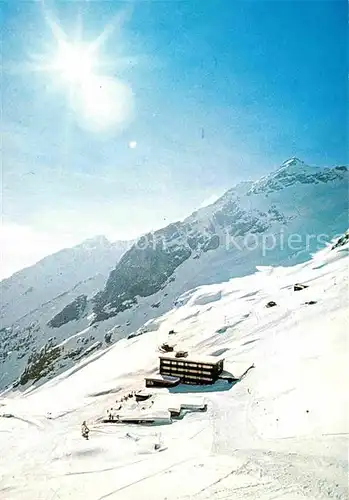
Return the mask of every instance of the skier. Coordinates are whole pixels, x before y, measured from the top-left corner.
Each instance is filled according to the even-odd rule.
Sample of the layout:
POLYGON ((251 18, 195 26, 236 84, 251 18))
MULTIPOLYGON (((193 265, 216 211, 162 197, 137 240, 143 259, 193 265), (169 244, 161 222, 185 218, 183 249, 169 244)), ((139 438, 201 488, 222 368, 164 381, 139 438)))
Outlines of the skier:
POLYGON ((162 437, 161 433, 158 435, 156 435, 157 439, 157 441, 158 442, 154 443, 154 450, 156 451, 160 450, 163 444, 162 437))
POLYGON ((87 426, 86 421, 83 421, 81 429, 82 434, 82 438, 83 436, 87 441, 89 438, 89 434, 90 430, 87 426))

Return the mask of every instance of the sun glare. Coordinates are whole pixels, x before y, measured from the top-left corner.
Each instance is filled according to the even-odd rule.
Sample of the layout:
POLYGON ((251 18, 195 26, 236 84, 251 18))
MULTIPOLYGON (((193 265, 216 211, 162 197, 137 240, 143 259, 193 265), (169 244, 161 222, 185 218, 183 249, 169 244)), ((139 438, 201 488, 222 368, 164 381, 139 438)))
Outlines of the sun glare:
POLYGON ((78 31, 74 38, 70 39, 60 26, 48 13, 46 19, 56 43, 56 47, 49 53, 38 55, 34 67, 36 71, 43 72, 51 78, 53 86, 66 94, 69 106, 74 110, 77 122, 83 127, 95 131, 101 131, 109 129, 123 129, 130 121, 133 115, 134 98, 131 88, 114 75, 106 74, 102 69, 110 68, 108 72, 118 64, 116 58, 101 57, 100 51, 107 39, 113 32, 114 28, 113 24, 106 27, 98 37, 88 43, 82 39, 83 26, 80 22, 78 31))
POLYGON ((67 83, 76 84, 84 83, 93 76, 94 60, 94 55, 88 46, 84 46, 76 45, 65 42, 60 42, 58 50, 52 64, 52 69, 58 73, 67 83))
POLYGON ((75 98, 74 106, 82 122, 89 128, 97 131, 101 131, 113 127, 121 128, 127 124, 132 117, 133 113, 133 98, 132 91, 124 84, 114 78, 108 77, 97 77, 93 75, 81 84, 75 98))

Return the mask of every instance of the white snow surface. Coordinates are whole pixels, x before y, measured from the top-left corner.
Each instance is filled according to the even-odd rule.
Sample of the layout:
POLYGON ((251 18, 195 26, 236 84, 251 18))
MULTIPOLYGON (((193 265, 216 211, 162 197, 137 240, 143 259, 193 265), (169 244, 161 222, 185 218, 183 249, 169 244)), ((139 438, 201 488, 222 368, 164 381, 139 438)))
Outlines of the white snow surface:
POLYGON ((11 500, 103 499, 138 500, 308 499, 348 499, 348 447, 348 245, 332 250, 326 249, 318 253, 308 262, 291 267, 260 267, 255 274, 217 284, 198 287, 180 300, 175 308, 155 320, 157 327, 137 337, 121 340, 105 351, 96 353, 39 388, 32 387, 25 393, 13 392, 0 395, 0 498, 11 500), (124 394, 144 389, 144 376, 156 373, 159 353, 158 347, 163 342, 176 343, 176 348, 188 350, 190 355, 222 355, 225 359, 225 370, 242 379, 234 385, 221 381, 212 386, 179 386, 171 390, 157 389, 148 401, 136 403, 133 397, 119 403, 124 394), (120 414, 160 416, 156 426, 101 423, 109 408, 121 405, 120 414), (206 412, 187 411, 182 418, 161 426, 170 408, 179 408, 182 404, 192 408, 207 403, 206 412), (84 419, 91 430, 89 440, 82 439, 80 427, 84 419), (300 282, 310 286, 302 291, 293 292, 293 285, 300 282), (276 307, 264 307, 271 299, 277 303, 276 307))

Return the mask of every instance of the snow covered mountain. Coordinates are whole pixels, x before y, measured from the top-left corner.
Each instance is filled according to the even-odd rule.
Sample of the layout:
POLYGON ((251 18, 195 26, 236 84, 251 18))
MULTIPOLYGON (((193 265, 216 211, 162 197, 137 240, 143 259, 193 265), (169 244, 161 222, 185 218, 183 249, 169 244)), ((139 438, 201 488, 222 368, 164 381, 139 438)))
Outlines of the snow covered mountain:
MULTIPOLYGON (((199 286, 219 282, 254 272, 257 265, 290 265, 306 261, 312 253, 321 248, 337 234, 343 233, 348 228, 348 172, 346 167, 324 168, 309 167, 295 157, 286 162, 277 170, 255 182, 243 182, 231 189, 213 204, 197 211, 184 220, 142 237, 123 256, 106 279, 84 281, 73 289, 52 282, 55 291, 53 304, 48 298, 33 310, 29 306, 30 285, 19 279, 22 287, 19 314, 15 305, 7 308, 3 315, 4 328, 0 334, 3 375, 0 387, 5 387, 15 380, 24 388, 32 382, 41 381, 65 370, 95 350, 99 350, 124 337, 133 337, 153 328, 153 319, 183 303, 186 292, 199 286), (62 297, 67 290, 72 290, 62 297)), ((72 265, 68 256, 67 274, 78 267, 79 257, 72 265)), ((10 303, 14 304, 17 296, 14 290, 10 303)), ((74 277, 71 283, 79 281, 74 277)))
POLYGON ((124 339, 100 353, 95 353, 41 387, 29 389, 26 393, 14 391, 0 397, 0 492, 6 500, 53 499, 173 500, 274 499, 343 500, 348 498, 348 409, 347 338, 348 277, 348 237, 345 236, 306 262, 290 267, 262 267, 254 274, 220 283, 198 287, 179 297, 178 305, 152 322, 152 331, 134 338, 124 339), (136 403, 130 393, 144 388, 144 377, 154 373, 158 366, 158 347, 164 342, 170 342, 194 355, 207 354, 225 356, 224 369, 235 377, 235 383, 219 381, 212 386, 178 386, 172 389, 156 389, 145 403, 136 403), (122 415, 154 416, 157 425, 114 424, 102 422, 110 408, 115 408, 122 415), (80 436, 80 425, 85 419, 90 429, 88 442, 80 436), (172 418, 169 412, 186 405, 187 410, 172 418), (294 283, 308 285, 303 290, 294 291, 294 283), (160 425, 160 415, 167 416, 166 425, 160 425), (198 414, 194 408, 205 408, 198 414), (273 300, 275 307, 266 307, 273 300))
POLYGON ((129 247, 131 243, 127 242, 110 243, 105 237, 101 236, 85 241, 81 244, 69 249, 65 249, 45 258, 34 265, 18 272, 1 282, 0 337, 0 388, 16 379, 23 369, 30 355, 35 352, 48 342, 64 340, 66 334, 71 335, 76 332, 74 328, 79 327, 76 322, 70 323, 69 331, 57 328, 60 316, 56 319, 57 314, 69 304, 77 304, 76 310, 68 309, 61 321, 61 327, 69 318, 69 312, 75 320, 82 314, 87 297, 91 297, 104 286, 107 277, 122 255, 129 247))
POLYGON ((285 264, 303 261, 332 238, 335 234, 342 233, 348 226, 348 172, 346 167, 327 168, 321 169, 307 166, 300 160, 294 158, 287 161, 276 171, 254 183, 250 182, 241 183, 229 191, 215 203, 196 212, 186 219, 143 237, 125 254, 109 277, 105 287, 94 299, 95 322, 114 316, 126 309, 137 307, 139 298, 157 294, 155 302, 159 308, 175 279, 182 285, 182 291, 206 283, 215 282, 252 272, 257 264, 285 264))

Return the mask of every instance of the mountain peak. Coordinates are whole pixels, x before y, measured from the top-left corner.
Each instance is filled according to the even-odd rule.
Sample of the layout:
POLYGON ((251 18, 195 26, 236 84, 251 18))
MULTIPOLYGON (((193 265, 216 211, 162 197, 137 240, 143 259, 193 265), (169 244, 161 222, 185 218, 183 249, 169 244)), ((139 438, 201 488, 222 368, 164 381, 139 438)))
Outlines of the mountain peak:
POLYGON ((97 235, 97 236, 84 240, 83 242, 78 245, 78 247, 89 249, 93 248, 97 248, 102 247, 100 248, 109 247, 112 245, 110 241, 103 235, 97 235))
POLYGON ((308 165, 297 157, 292 157, 284 162, 277 170, 263 177, 254 183, 249 192, 251 194, 267 194, 272 192, 279 191, 290 186, 312 184, 325 183, 337 180, 342 180, 346 174, 346 168, 332 168, 324 167, 322 168, 308 165))
POLYGON ((303 161, 296 157, 292 157, 282 163, 281 167, 289 167, 300 166, 304 166, 305 164, 303 161))

